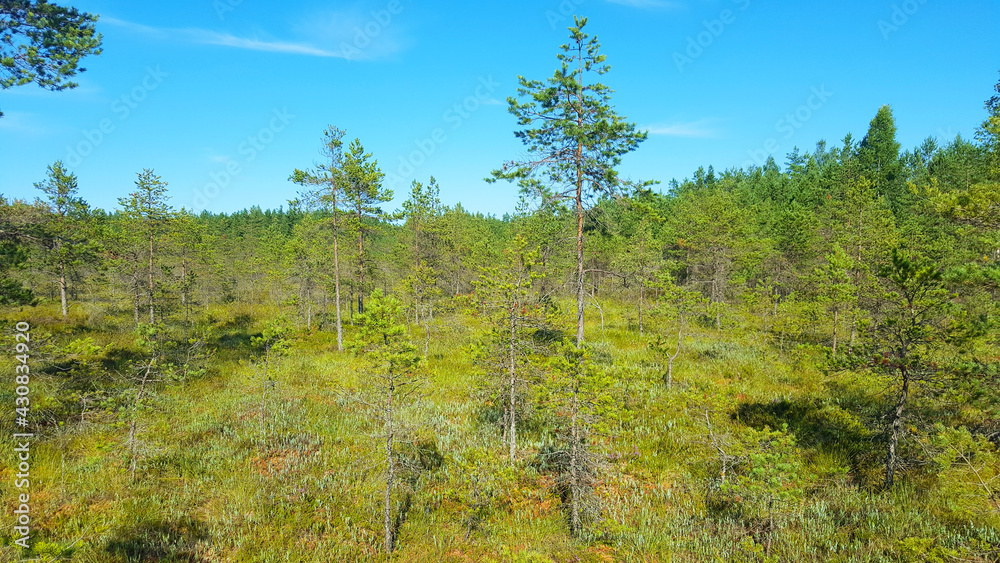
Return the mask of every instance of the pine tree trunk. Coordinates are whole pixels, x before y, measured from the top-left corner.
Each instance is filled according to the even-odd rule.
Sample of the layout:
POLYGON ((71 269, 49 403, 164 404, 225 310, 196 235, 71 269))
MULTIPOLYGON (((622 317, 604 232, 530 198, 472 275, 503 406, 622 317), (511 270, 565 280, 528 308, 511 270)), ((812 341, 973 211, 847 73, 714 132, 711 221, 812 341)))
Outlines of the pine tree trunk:
POLYGON ((512 465, 515 461, 516 445, 516 380, 515 357, 515 329, 516 331, 514 307, 510 309, 510 330, 509 353, 509 401, 508 410, 509 414, 508 418, 509 426, 508 432, 509 458, 512 465))
POLYGON ((639 332, 640 338, 643 334, 643 309, 644 289, 644 285, 640 279, 640 293, 638 305, 639 321, 639 332))
MULTIPOLYGON (((583 229, 584 217, 582 199, 582 170, 578 165, 577 174, 576 209, 577 213, 577 285, 576 289, 577 307, 577 325, 576 344, 578 347, 582 345, 584 340, 584 261, 583 229)), ((578 144, 577 154, 579 159, 581 154, 582 148, 578 144)))
POLYGON ((580 528, 579 485, 579 480, 581 469, 579 466, 580 458, 580 452, 578 420, 579 403, 578 402, 578 382, 574 382, 573 395, 571 409, 571 442, 570 465, 571 511, 571 534, 575 536, 579 533, 580 528))
POLYGON ((839 315, 839 308, 835 308, 834 312, 833 331, 833 335, 832 352, 835 356, 837 352, 838 337, 839 315))
POLYGON ((358 218, 359 224, 359 228, 358 245, 359 249, 358 266, 358 313, 363 315, 364 311, 363 297, 364 291, 363 281, 364 275, 364 259, 363 236, 363 228, 361 225, 363 218, 359 212, 358 218))
POLYGON ((148 279, 149 301, 149 311, 150 325, 155 324, 154 313, 154 293, 153 270, 154 244, 154 238, 151 231, 149 241, 149 260, 148 279))
POLYGON ((683 317, 679 318, 678 339, 677 349, 673 355, 668 357, 667 387, 672 387, 672 370, 673 364, 681 352, 683 333, 683 317))
POLYGON ((414 246, 413 248, 415 264, 415 270, 418 270, 420 265, 419 238, 419 222, 414 219, 414 246))
POLYGON ((335 307, 337 340, 337 347, 338 351, 343 351, 343 336, 341 310, 340 274, 339 265, 339 258, 337 220, 336 201, 334 198, 333 222, 334 228, 334 238, 333 242, 334 248, 335 291, 335 307))
POLYGON ((261 446, 263 452, 266 441, 266 403, 267 381, 267 377, 269 365, 269 361, 270 345, 265 352, 265 362, 262 377, 262 392, 260 412, 261 435, 262 439, 261 446))
POLYGON ((426 313, 423 317, 423 326, 425 331, 424 348, 424 359, 427 360, 429 351, 429 347, 430 333, 428 316, 426 313))
POLYGON ((393 552, 393 535, 391 513, 391 495, 394 483, 394 470, 393 447, 394 432, 393 425, 393 386, 390 382, 388 397, 385 411, 386 423, 386 442, 387 472, 386 485, 384 493, 384 549, 387 554, 393 552))
POLYGON ((902 432, 902 423, 905 404, 908 398, 909 384, 909 374, 905 367, 900 368, 902 379, 902 387, 900 397, 896 405, 893 415, 893 419, 890 439, 888 449, 886 464, 886 469, 885 488, 891 488, 894 482, 895 470, 897 462, 897 449, 900 436, 902 432))
MULTIPOLYGON (((583 228, 584 219, 583 206, 583 151, 582 142, 578 141, 575 156, 576 178, 577 242, 577 327, 576 346, 580 347, 584 340, 584 251, 583 228)), ((582 130, 584 117, 583 98, 583 54, 582 45, 578 45, 578 67, 577 80, 578 84, 577 97, 579 104, 577 111, 577 124, 582 130)))
POLYGON ((60 260, 59 266, 60 272, 59 285, 60 289, 61 307, 62 315, 65 319, 68 315, 67 298, 67 288, 65 276, 65 269, 64 262, 60 260))

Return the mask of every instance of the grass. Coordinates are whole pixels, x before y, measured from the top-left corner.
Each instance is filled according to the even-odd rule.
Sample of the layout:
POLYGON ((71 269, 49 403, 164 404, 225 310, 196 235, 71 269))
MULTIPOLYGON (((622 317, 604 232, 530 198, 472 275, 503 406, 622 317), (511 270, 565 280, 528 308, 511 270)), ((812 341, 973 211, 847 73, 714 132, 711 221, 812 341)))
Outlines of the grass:
MULTIPOLYGON (((721 332, 706 328, 692 338, 675 365, 673 388, 662 383, 663 364, 629 326, 626 307, 607 301, 602 335, 598 319, 590 318, 597 361, 614 376, 615 417, 596 443, 604 462, 596 492, 603 505, 602 517, 582 539, 571 538, 555 478, 531 464, 545 437, 541 428, 523 435, 521 459, 512 467, 505 459, 497 428, 487 424, 473 392, 480 376, 466 351, 483 326, 459 312, 436 320, 428 363, 429 380, 424 394, 404 415, 444 457, 440 466, 415 478, 393 561, 547 562, 604 561, 997 561, 1000 523, 997 513, 961 506, 935 492, 935 476, 917 466, 890 492, 868 486, 882 459, 871 415, 882 407, 884 383, 864 374, 824 374, 814 348, 778 347, 734 317, 721 332), (744 447, 754 432, 782 427, 797 440, 793 454, 805 469, 776 487, 802 486, 803 497, 778 504, 780 526, 770 529, 751 513, 750 500, 724 495, 718 487, 719 454, 708 432, 735 448, 744 447)), ((260 373, 249 357, 249 336, 259 333, 263 322, 217 306, 211 310, 214 354, 207 374, 184 383, 161 384, 144 411, 141 433, 144 447, 134 483, 125 469, 121 411, 95 409, 85 422, 45 427, 33 447, 31 472, 32 554, 13 547, 11 527, 0 530, 0 558, 7 562, 32 558, 100 563, 191 562, 386 561, 381 552, 381 468, 376 457, 378 427, 344 392, 363 383, 352 355, 334 352, 335 342, 327 331, 298 332, 289 355, 278 364, 266 405, 267 436, 260 429, 260 373)), ((30 318, 36 334, 52 333, 51 362, 60 361, 58 349, 77 339, 90 338, 100 347, 88 374, 122 370, 136 352, 127 319, 90 312, 63 322, 50 306, 6 313, 5 319, 30 318)), ((47 413, 65 413, 73 405, 58 403, 67 377, 54 371, 32 380, 32 397, 47 413)), ((15 509, 14 466, 0 463, 4 513, 15 509)), ((5 434, 13 431, 13 415, 6 408, 0 417, 5 434)), ((14 460, 13 443, 2 440, 0 459, 14 460)), ((13 404, 12 387, 0 389, 2 404, 13 404)), ((4 374, 12 372, 12 357, 2 358, 4 374)), ((421 341, 421 328, 412 327, 414 341, 421 341)))

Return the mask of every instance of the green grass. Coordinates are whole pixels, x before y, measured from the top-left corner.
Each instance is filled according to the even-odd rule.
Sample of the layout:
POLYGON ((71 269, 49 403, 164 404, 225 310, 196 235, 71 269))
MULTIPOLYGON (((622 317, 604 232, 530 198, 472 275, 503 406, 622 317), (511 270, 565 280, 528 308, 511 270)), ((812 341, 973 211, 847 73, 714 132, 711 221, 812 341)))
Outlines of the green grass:
MULTIPOLYGON (((818 368, 822 356, 811 348, 779 347, 736 317, 720 333, 701 327, 676 362, 673 388, 662 383, 664 367, 631 328, 626 307, 606 302, 604 334, 594 314, 588 320, 598 363, 612 374, 617 417, 596 441, 604 464, 595 490, 603 505, 602 517, 582 539, 571 538, 554 477, 531 464, 546 437, 539 430, 524 433, 518 464, 508 466, 497 429, 485 423, 474 393, 480 377, 467 350, 483 325, 459 312, 436 320, 428 362, 429 379, 422 397, 403 414, 443 454, 443 463, 414 482, 393 561, 595 561, 997 561, 1000 519, 986 504, 962 505, 936 492, 935 475, 915 466, 891 492, 870 485, 882 462, 869 417, 884 401, 884 382, 863 374, 827 374, 818 368), (802 486, 802 499, 777 504, 780 525, 769 533, 746 499, 723 495, 718 488, 718 453, 709 440, 709 428, 735 448, 754 432, 784 424, 795 437, 804 472, 782 486, 802 486)), ((115 413, 94 411, 85 422, 47 428, 33 447, 31 501, 35 554, 11 547, 12 527, 0 529, 0 559, 13 562, 22 557, 99 563, 381 561, 381 466, 377 465, 378 431, 362 407, 345 395, 365 378, 350 353, 335 353, 335 342, 328 332, 297 333, 290 354, 278 364, 266 404, 267 436, 260 429, 260 373, 249 361, 249 336, 260 332, 262 319, 237 319, 234 311, 213 307, 212 368, 201 378, 160 385, 142 417, 143 450, 135 483, 129 479, 122 447, 126 430, 115 413)), ((96 370, 123 369, 133 345, 128 318, 82 312, 64 324, 51 307, 8 312, 6 319, 31 318, 36 333, 50 332, 58 346, 88 336, 106 351, 96 370)), ((43 401, 60 395, 61 374, 51 373, 33 379, 32 398, 53 414, 70 408, 43 401)), ((12 463, 0 463, 4 513, 15 509, 12 463)), ((1 440, 0 459, 14 460, 11 440, 1 440)), ((12 414, 6 408, 0 416, 6 434, 13 430, 12 414)), ((4 385, 0 402, 13 403, 12 385, 4 385)), ((413 341, 422 342, 422 330, 413 326, 413 341)), ((656 330, 655 319, 647 319, 647 333, 656 330)), ((0 366, 11 374, 10 354, 0 366)))

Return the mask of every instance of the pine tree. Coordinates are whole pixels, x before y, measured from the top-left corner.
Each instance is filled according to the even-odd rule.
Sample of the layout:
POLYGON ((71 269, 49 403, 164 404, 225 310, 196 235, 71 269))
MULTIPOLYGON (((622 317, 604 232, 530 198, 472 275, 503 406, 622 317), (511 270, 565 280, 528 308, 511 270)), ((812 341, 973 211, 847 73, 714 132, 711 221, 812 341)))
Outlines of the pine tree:
POLYGON ((612 399, 609 390, 611 381, 606 372, 593 364, 589 348, 564 341, 557 346, 556 352, 551 361, 551 375, 547 384, 550 392, 550 407, 554 408, 562 423, 560 431, 560 448, 565 454, 565 463, 561 480, 565 487, 569 503, 568 518, 571 532, 575 537, 581 534, 586 522, 593 519, 600 511, 599 501, 593 493, 598 463, 592 444, 596 435, 603 429, 611 411, 612 399))
MULTIPOLYGON (((177 216, 173 225, 174 244, 178 257, 179 277, 176 281, 176 287, 184 317, 184 325, 186 339, 192 322, 192 311, 195 304, 195 289, 199 278, 196 267, 202 260, 206 252, 206 225, 188 212, 182 210, 177 216)), ((251 294, 251 314, 253 296, 251 294)))
POLYGON ((343 145, 343 138, 345 132, 331 125, 324 132, 322 153, 329 161, 317 166, 315 170, 303 171, 297 168, 289 179, 297 184, 309 187, 309 192, 305 195, 309 200, 317 204, 320 209, 330 214, 330 224, 332 232, 333 261, 335 298, 335 317, 338 351, 343 351, 343 337, 341 303, 341 288, 339 242, 339 217, 344 201, 342 194, 345 188, 345 179, 343 145))
POLYGON ((367 362, 362 377, 368 383, 367 398, 361 400, 381 424, 385 461, 385 482, 383 512, 383 545, 385 553, 391 553, 395 545, 395 539, 392 514, 392 495, 398 481, 396 443, 403 434, 403 430, 399 415, 400 408, 415 395, 423 381, 418 369, 420 357, 416 352, 416 347, 405 338, 405 327, 402 321, 402 304, 394 296, 386 296, 376 289, 371 295, 365 312, 359 314, 359 327, 356 339, 351 344, 352 350, 367 362))
POLYGON ((136 190, 126 198, 119 198, 126 220, 137 229, 130 234, 133 238, 136 234, 145 242, 149 252, 144 256, 148 266, 146 271, 147 291, 147 300, 150 325, 155 324, 155 313, 156 305, 154 275, 154 267, 156 259, 156 244, 176 215, 168 202, 167 183, 149 169, 145 169, 137 175, 136 190))
POLYGON ((323 285, 325 266, 328 262, 329 256, 327 252, 330 246, 326 237, 328 233, 318 218, 308 215, 295 225, 291 237, 287 239, 283 256, 287 272, 291 272, 298 285, 297 303, 300 309, 300 313, 307 330, 311 330, 316 316, 314 309, 317 293, 323 285))
POLYGON ((981 125, 976 135, 982 146, 990 155, 991 169, 991 180, 1000 181, 1000 80, 994 87, 995 94, 985 102, 985 108, 987 112, 987 117, 981 125))
POLYGON ((649 347, 660 356, 666 358, 668 363, 667 371, 662 377, 668 388, 672 386, 674 364, 683 349, 685 333, 689 319, 694 318, 707 312, 708 301, 698 292, 687 290, 677 285, 673 276, 664 272, 653 286, 660 292, 658 299, 658 306, 663 312, 667 319, 677 323, 677 337, 676 346, 672 346, 669 340, 658 334, 655 341, 649 347), (672 347, 674 352, 669 352, 672 347))
POLYGON ((0 195, 0 305, 16 304, 23 305, 35 303, 35 297, 31 289, 24 287, 20 281, 12 277, 11 273, 26 268, 30 255, 30 244, 43 238, 37 234, 38 226, 41 222, 40 218, 34 218, 38 211, 19 201, 9 202, 0 195))
POLYGON ((638 290, 637 306, 639 335, 643 337, 646 326, 646 304, 648 292, 655 284, 658 272, 664 266, 660 227, 665 221, 665 217, 657 207, 662 200, 650 190, 642 190, 623 203, 612 207, 618 213, 608 221, 617 227, 615 237, 616 248, 608 252, 614 268, 622 273, 627 284, 634 283, 638 290))
POLYGON ((574 17, 575 26, 569 28, 571 41, 561 47, 560 68, 545 82, 519 77, 518 96, 530 99, 522 104, 512 97, 508 98, 509 112, 517 117, 519 126, 528 127, 514 133, 528 149, 528 158, 519 162, 506 162, 501 169, 495 170, 487 181, 502 179, 517 181, 524 192, 540 196, 544 200, 559 199, 572 201, 576 216, 576 344, 581 345, 584 339, 585 276, 584 261, 584 209, 593 196, 615 193, 628 183, 619 178, 616 168, 624 155, 635 150, 648 136, 616 113, 611 105, 611 89, 595 80, 610 70, 596 37, 592 38, 583 31, 587 18, 574 17))
POLYGON ((869 130, 857 149, 857 157, 862 173, 871 180, 878 194, 886 197, 893 212, 899 216, 908 204, 908 193, 902 177, 902 164, 899 159, 900 144, 896 141, 896 127, 891 107, 886 104, 880 108, 870 124, 869 130))
POLYGON ((94 25, 99 16, 68 7, 60 6, 46 0, 7 0, 0 4, 0 88, 4 89, 34 83, 44 89, 55 91, 74 88, 78 85, 70 80, 75 74, 87 70, 78 66, 81 59, 88 55, 97 55, 101 53, 102 35, 96 32, 94 25))
POLYGON ((48 177, 45 182, 36 183, 35 187, 44 193, 52 216, 46 225, 46 254, 55 269, 60 295, 61 311, 64 318, 68 315, 67 289, 68 285, 68 270, 93 254, 93 244, 89 243, 84 223, 89 210, 85 201, 78 196, 77 177, 66 170, 61 161, 57 161, 47 168, 48 177))
POLYGON ((356 288, 358 299, 358 313, 364 313, 363 296, 367 289, 365 274, 369 266, 368 259, 365 254, 365 242, 378 228, 378 221, 390 217, 378 205, 390 201, 393 196, 393 191, 381 185, 385 175, 379 168, 377 161, 372 157, 372 153, 366 153, 359 139, 354 139, 343 159, 344 186, 343 191, 346 203, 352 216, 353 227, 357 232, 357 240, 358 250, 356 288))
POLYGON ((852 266, 850 258, 840 245, 835 243, 833 251, 825 256, 825 263, 814 271, 815 278, 819 286, 819 297, 821 302, 829 312, 833 314, 832 325, 832 354, 837 355, 839 330, 842 312, 852 309, 856 290, 848 274, 852 266))
POLYGON ((679 262, 686 266, 685 284, 700 292, 707 297, 714 314, 717 329, 722 327, 722 310, 733 290, 732 278, 740 262, 747 262, 754 258, 754 253, 762 250, 759 242, 761 237, 753 232, 750 210, 740 205, 734 192, 721 187, 685 191, 677 200, 667 226, 667 233, 674 242, 674 254, 679 262), (750 245, 751 240, 758 241, 757 245, 750 245))
POLYGON ((406 292, 413 296, 415 321, 421 324, 424 330, 424 360, 428 358, 430 338, 430 320, 433 314, 433 300, 442 293, 437 286, 437 274, 428 264, 421 263, 411 267, 411 273, 400 282, 406 292))
POLYGON ((442 292, 437 286, 438 273, 433 266, 432 254, 435 247, 435 224, 441 215, 440 191, 435 178, 431 177, 428 186, 424 187, 419 181, 413 181, 409 199, 404 202, 402 212, 397 214, 406 218, 406 227, 411 231, 412 241, 412 262, 409 275, 403 280, 403 284, 409 294, 413 296, 415 322, 422 323, 425 331, 424 358, 428 355, 430 332, 429 321, 433 314, 433 299, 442 292))
POLYGON ((942 178, 931 178, 930 186, 922 186, 923 190, 930 198, 937 211, 946 217, 960 223, 968 224, 988 232, 1000 229, 1000 81, 994 87, 997 94, 986 101, 987 117, 981 125, 976 136, 980 143, 979 147, 965 146, 973 152, 973 157, 981 154, 982 158, 965 158, 975 162, 966 164, 965 182, 961 183, 953 181, 949 182, 942 178), (977 174, 975 160, 982 164, 982 171, 977 174))
POLYGON ((522 398, 533 368, 532 357, 536 348, 528 331, 533 331, 545 325, 544 315, 537 303, 533 303, 533 281, 541 276, 535 271, 539 251, 529 250, 525 237, 518 235, 504 251, 505 263, 501 265, 482 267, 480 279, 474 283, 476 303, 486 312, 491 323, 491 331, 486 340, 486 350, 478 361, 494 376, 488 385, 488 390, 503 406, 503 429, 508 449, 509 460, 513 464, 516 455, 518 419, 523 411, 522 398))
MULTIPOLYGON (((850 163, 841 171, 842 193, 827 202, 826 209, 821 211, 832 232, 833 241, 840 245, 850 257, 852 266, 849 272, 854 286, 853 292, 860 304, 870 303, 879 293, 875 278, 877 265, 888 260, 891 249, 898 246, 899 236, 895 220, 885 197, 878 194, 873 184, 868 178, 861 176, 850 177, 852 173, 850 163)), ((851 321, 850 347, 855 343, 861 319, 856 316, 851 321)))
POLYGON ((903 434, 903 422, 906 415, 906 407, 914 392, 913 386, 918 383, 928 382, 941 375, 941 363, 949 357, 945 352, 972 334, 962 329, 962 313, 958 305, 952 301, 953 295, 945 286, 943 271, 921 255, 909 256, 894 248, 890 263, 879 269, 879 277, 884 289, 871 312, 875 322, 872 330, 866 336, 866 344, 860 352, 875 369, 893 378, 899 385, 897 399, 890 413, 890 424, 886 457, 885 486, 892 487, 898 466, 898 446, 903 434))
POLYGON ((441 214, 440 189, 433 175, 426 187, 418 181, 413 180, 409 199, 403 203, 403 215, 406 219, 406 226, 411 230, 412 240, 413 263, 415 267, 424 262, 430 262, 430 253, 434 250, 433 231, 433 224, 441 214))

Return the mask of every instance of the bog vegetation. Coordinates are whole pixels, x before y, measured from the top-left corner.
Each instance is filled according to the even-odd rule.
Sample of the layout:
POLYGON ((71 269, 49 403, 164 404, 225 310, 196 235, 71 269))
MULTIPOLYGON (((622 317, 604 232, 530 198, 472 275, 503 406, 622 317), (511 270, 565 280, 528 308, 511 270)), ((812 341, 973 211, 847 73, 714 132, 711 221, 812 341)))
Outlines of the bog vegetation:
MULTIPOLYGON (((614 110, 600 47, 577 19, 551 79, 525 79, 509 106, 526 151, 521 161, 500 162, 490 181, 515 181, 523 191, 516 213, 496 218, 442 202, 435 179, 414 183, 404 206, 395 212, 376 157, 335 125, 317 134, 324 161, 289 172, 288 207, 195 215, 171 206, 168 179, 142 169, 114 212, 91 208, 78 194, 76 177, 58 161, 40 174, 36 201, 0 199, 0 325, 9 343, 20 321, 31 324, 32 545, 22 550, 9 526, 0 530, 4 560, 109 562, 324 561, 996 561, 1000 555, 1000 331, 1000 84, 976 139, 929 139, 911 151, 900 148, 890 107, 878 108, 865 138, 790 153, 785 162, 723 171, 699 168, 691 179, 662 186, 618 177, 620 157, 640 148, 645 136, 614 110)), ((5 437, 15 432, 14 353, 3 355, 0 420, 5 437)), ((15 444, 0 439, 3 511, 15 510, 15 444)))

